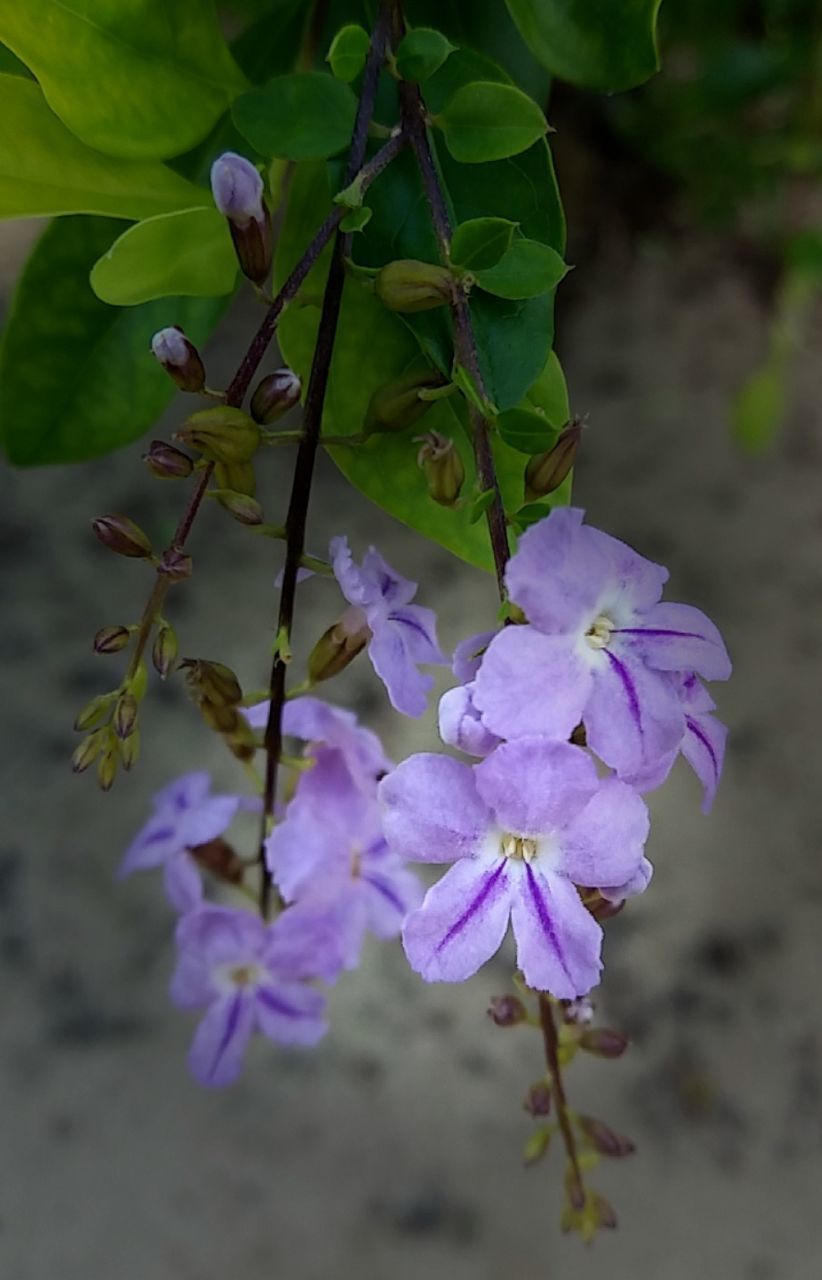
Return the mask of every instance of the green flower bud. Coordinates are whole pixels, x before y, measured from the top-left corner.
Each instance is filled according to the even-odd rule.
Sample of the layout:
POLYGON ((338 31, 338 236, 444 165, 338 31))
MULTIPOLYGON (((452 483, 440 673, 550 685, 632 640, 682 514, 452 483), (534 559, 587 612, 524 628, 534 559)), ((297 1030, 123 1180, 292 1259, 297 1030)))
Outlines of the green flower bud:
POLYGON ((253 465, 249 462, 228 464, 222 463, 215 464, 214 477, 218 488, 222 490, 230 490, 237 493, 253 497, 256 490, 256 481, 253 465))
POLYGON ((362 609, 352 605, 343 614, 336 624, 326 631, 314 647, 308 659, 308 674, 311 683, 318 683, 334 676, 346 668, 362 650, 370 638, 371 632, 362 609))
POLYGON ((106 742, 98 761, 97 772, 98 783, 101 789, 105 791, 110 790, 114 782, 119 762, 119 744, 114 734, 108 734, 106 742))
POLYGON ((541 1127, 534 1132, 525 1145, 523 1152, 524 1163, 529 1167, 540 1161, 546 1154, 550 1145, 552 1134, 551 1128, 541 1127))
POLYGON ((147 536, 136 524, 125 516, 115 514, 99 517, 92 522, 92 528, 99 541, 106 547, 118 554, 132 558, 149 558, 153 552, 147 536))
POLYGON ((236 676, 230 668, 221 663, 204 660, 186 659, 180 665, 185 669, 187 682, 193 694, 217 707, 235 706, 242 700, 242 689, 236 676))
POLYGON ((417 461, 425 476, 429 494, 437 503, 446 507, 456 506, 465 478, 465 467, 452 439, 437 432, 431 432, 420 438, 422 445, 417 456, 417 461))
POLYGON ((107 737, 107 729, 98 729, 81 741, 72 755, 72 768, 74 772, 79 773, 89 768, 100 752, 107 737))
POLYGON ((119 695, 115 705, 113 717, 113 727, 118 738, 122 741, 126 740, 134 730, 138 714, 138 701, 131 692, 125 691, 119 695))
POLYGON ((113 654, 119 652, 129 644, 130 632, 128 628, 118 625, 102 627, 94 637, 93 646, 94 652, 98 654, 113 654))
POLYGON ((166 679, 172 670, 176 661, 178 650, 177 636, 173 628, 167 624, 161 624, 155 636, 152 652, 152 663, 162 679, 166 679))
POLYGON ((252 416, 260 424, 271 425, 299 403, 301 395, 301 380, 290 368, 284 367, 262 378, 252 396, 250 407, 252 416))
POLYGON ((260 503, 247 494, 230 490, 223 490, 218 492, 218 500, 234 519, 247 526, 256 526, 263 523, 263 509, 260 503))
POLYGON ((396 260, 383 267, 375 278, 375 292, 388 310, 404 313, 410 313, 432 309, 450 304, 454 297, 455 283, 451 272, 444 267, 416 260, 396 260))
POLYGON ((260 445, 260 428, 246 412, 231 406, 221 405, 199 411, 188 418, 182 428, 175 433, 175 438, 190 445, 211 461, 229 465, 248 462, 260 445))
POLYGON ((550 450, 534 456, 528 462, 525 472, 525 501, 534 501, 555 492, 567 477, 573 467, 582 435, 582 423, 576 419, 563 430, 550 450))
POLYGON ((160 479, 173 478, 187 478, 193 470, 193 463, 190 457, 182 451, 163 441, 153 440, 150 445, 148 452, 143 455, 143 460, 154 475, 160 479))
POLYGON ((438 372, 432 369, 411 372, 396 380, 377 389, 371 397, 366 414, 364 429, 366 434, 404 429, 416 423, 432 406, 432 401, 420 398, 419 392, 423 389, 445 386, 446 379, 438 372))
POLYGON ((120 744, 120 754, 124 769, 129 772, 136 764, 138 760, 140 751, 140 730, 134 729, 129 737, 120 744))
POLYGON ((78 715, 74 723, 74 728, 81 732, 94 728, 103 723, 109 716, 112 703, 117 695, 113 692, 94 696, 78 715))

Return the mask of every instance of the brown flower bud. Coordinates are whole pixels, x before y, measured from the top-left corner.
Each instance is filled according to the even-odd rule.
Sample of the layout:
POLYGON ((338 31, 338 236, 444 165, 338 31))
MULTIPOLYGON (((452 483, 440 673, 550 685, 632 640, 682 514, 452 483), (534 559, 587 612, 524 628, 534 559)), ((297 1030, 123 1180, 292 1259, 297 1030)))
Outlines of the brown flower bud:
POLYGON ((582 425, 579 419, 575 419, 563 429, 552 448, 531 458, 525 468, 525 501, 534 501, 555 492, 568 476, 574 464, 582 434, 582 425))
POLYGON ((186 478, 192 473, 193 463, 190 457, 185 453, 172 445, 160 440, 155 440, 150 443, 149 450, 143 456, 143 460, 154 475, 159 478, 186 478))
POLYGON ((447 381, 437 370, 427 369, 407 373, 402 377, 380 387, 372 394, 366 414, 364 429, 366 434, 404 429, 416 423, 432 406, 432 401, 420 397, 420 390, 442 387, 447 381))
POLYGON ((582 1049, 596 1056, 609 1059, 613 1059, 621 1057, 627 1049, 629 1041, 626 1036, 616 1030, 604 1028, 588 1028, 582 1033, 579 1043, 582 1049))
POLYGON ((215 464, 214 475, 217 487, 222 490, 228 490, 253 497, 256 490, 256 483, 254 469, 251 462, 227 464, 219 463, 215 464))
POLYGON ((74 728, 81 732, 94 728, 103 723, 109 717, 111 706, 116 695, 113 691, 105 694, 97 695, 90 700, 78 715, 74 723, 74 728))
POLYGON ((231 844, 220 836, 206 843, 195 846, 190 849, 191 856, 203 867, 216 877, 228 883, 235 884, 242 883, 247 865, 237 854, 231 844))
POLYGON ((318 683, 334 676, 346 668, 362 650, 370 638, 371 632, 362 609, 353 605, 346 610, 338 621, 324 633, 314 647, 308 659, 308 674, 311 683, 318 683))
POLYGON ((455 283, 451 272, 444 267, 416 260, 396 260, 383 267, 375 278, 375 292, 382 302, 389 310, 404 313, 410 313, 432 309, 450 304, 455 295, 455 283))
POLYGON ((596 1150, 602 1155, 614 1158, 626 1157, 635 1151, 635 1144, 629 1139, 616 1133, 605 1123, 590 1116, 580 1115, 578 1119, 579 1127, 596 1150))
POLYGON ((205 369, 201 358, 197 350, 177 325, 163 329, 155 333, 151 341, 151 349, 154 356, 181 390, 194 393, 202 391, 205 384, 205 369))
POLYGON ((138 714, 138 703, 132 692, 124 691, 118 697, 114 708, 113 725, 116 735, 121 741, 127 739, 134 730, 138 714))
POLYGON ((546 1116, 550 1114, 552 1097, 550 1085, 546 1081, 542 1080, 531 1085, 523 1103, 525 1110, 534 1116, 546 1116))
POLYGON ((248 462, 259 447, 260 439, 260 428, 248 414, 237 408, 226 405, 220 405, 199 411, 191 415, 180 430, 175 433, 175 438, 196 449, 211 461, 230 465, 248 462))
POLYGON ((174 667, 178 651, 177 637, 173 628, 167 624, 161 624, 155 636, 152 651, 152 663, 162 679, 166 679, 174 667))
POLYGON ((97 538, 104 546, 120 555, 132 558, 147 558, 151 556, 152 550, 148 537, 133 521, 123 515, 113 514, 96 518, 91 525, 97 538))
POLYGON ((102 627, 94 637, 93 646, 94 652, 103 655, 118 653, 129 644, 130 632, 126 627, 119 625, 102 627))
POLYGON ((299 403, 301 395, 301 380, 290 368, 284 367, 262 378, 254 391, 250 404, 251 416, 260 424, 269 425, 275 422, 299 403))
POLYGON ((164 551, 157 565, 158 572, 163 574, 172 581, 181 581, 190 577, 193 570, 193 564, 191 556, 176 548, 172 547, 164 551))
POLYGON ((417 461, 425 476, 429 494, 434 501, 446 507, 456 506, 465 478, 465 468, 461 457, 452 439, 437 432, 431 432, 420 438, 423 442, 417 457, 417 461))
POLYGON ((79 773, 87 770, 97 757, 101 750, 107 737, 107 731, 103 729, 97 729, 81 741, 72 755, 72 768, 74 772, 79 773))
POLYGON ((487 1014, 498 1027, 510 1027, 523 1023, 527 1018, 527 1011, 524 1004, 520 998, 512 994, 492 997, 487 1014))
POLYGON ((220 707, 236 706, 242 700, 242 689, 236 676, 230 668, 221 663, 199 659, 184 659, 180 665, 185 669, 187 683, 194 694, 220 707))
POLYGON ((218 494, 218 500, 234 519, 240 523, 252 527, 263 523, 263 509, 260 503, 247 494, 228 490, 220 490, 218 494))

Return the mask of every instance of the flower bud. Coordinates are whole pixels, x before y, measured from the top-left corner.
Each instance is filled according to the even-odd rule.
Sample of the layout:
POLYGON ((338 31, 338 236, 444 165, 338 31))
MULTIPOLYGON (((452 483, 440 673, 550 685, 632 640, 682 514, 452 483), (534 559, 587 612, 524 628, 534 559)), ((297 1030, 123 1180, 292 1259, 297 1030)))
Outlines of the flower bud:
POLYGON ((550 1085, 546 1081, 542 1080, 531 1085, 524 1101, 524 1107, 533 1117, 550 1115, 552 1097, 550 1085))
POLYGON ((181 390, 194 393, 202 391, 205 384, 205 369, 198 351, 177 325, 163 329, 155 333, 151 341, 151 352, 181 390))
POLYGON ((244 493, 239 493, 232 490, 223 490, 218 492, 218 499, 221 504, 235 520, 242 524, 253 527, 263 523, 263 507, 254 498, 244 493))
POLYGON ((195 448, 207 458, 212 461, 229 465, 248 462, 259 447, 260 439, 260 429, 250 416, 241 410, 230 406, 221 405, 199 411, 191 415, 181 429, 175 433, 175 438, 195 448))
POLYGON ((301 379, 289 368, 284 367, 262 378, 252 396, 250 407, 252 417, 260 424, 269 425, 275 422, 299 403, 302 389, 301 379))
POLYGON ((396 260, 383 267, 375 278, 375 292, 387 309, 402 313, 411 313, 432 309, 449 304, 454 297, 455 285, 451 272, 444 267, 416 260, 396 260))
POLYGON ((92 528, 99 541, 107 548, 121 555, 133 558, 149 558, 152 553, 151 545, 145 533, 132 521, 124 516, 115 514, 99 517, 92 522, 92 528))
POLYGON ((520 998, 512 994, 492 997, 489 1005, 488 1014, 494 1023, 500 1027, 510 1027, 523 1023, 527 1018, 527 1012, 524 1004, 520 998))
POLYGON ((241 718, 235 707, 218 705, 206 699, 200 699, 198 704, 200 712, 207 724, 215 731, 223 735, 231 735, 235 732, 238 722, 241 718))
POLYGON ((74 723, 74 729, 83 732, 99 725, 108 717, 111 706, 116 694, 109 691, 109 693, 94 696, 78 715, 74 723))
POLYGON ((620 1058, 628 1048, 628 1038, 619 1031, 605 1028, 589 1028, 584 1031, 579 1042, 582 1049, 596 1056, 609 1059, 620 1058))
POLYGON ((173 478, 186 478, 192 473, 193 463, 190 457, 182 451, 163 441, 153 440, 147 453, 143 455, 143 460, 154 475, 160 479, 173 478))
POLYGON ((336 624, 327 630, 316 644, 308 659, 308 676, 311 683, 318 683, 331 677, 344 670, 362 650, 370 638, 371 632, 362 609, 352 605, 343 614, 336 624))
POLYGON ((446 381, 440 373, 431 369, 415 371, 377 389, 371 397, 366 414, 364 429, 367 434, 383 431, 399 431, 416 423, 432 406, 432 401, 420 398, 419 390, 444 386, 446 381))
POLYGON ((87 770, 100 753, 107 736, 107 731, 103 729, 97 729, 81 741, 72 755, 72 768, 74 772, 79 773, 87 770))
POLYGON ((126 647, 130 638, 130 631, 126 627, 118 625, 102 627, 95 635, 93 643, 93 649, 95 653, 103 655, 117 653, 126 647))
POLYGON ((246 276, 255 283, 262 284, 268 276, 271 264, 272 247, 270 213, 263 198, 263 183, 260 174, 251 162, 236 153, 226 152, 215 161, 211 169, 211 184, 214 200, 218 210, 229 220, 229 228, 240 266, 246 276))
POLYGON ((534 456, 528 462, 525 472, 525 501, 534 501, 555 492, 568 476, 574 464, 582 434, 582 425, 579 419, 575 419, 565 427, 550 450, 534 456))
POLYGON ((125 770, 130 771, 136 764, 138 760, 140 751, 140 731, 135 728, 127 739, 120 744, 120 756, 125 770))
POLYGON ((97 772, 98 783, 101 789, 105 791, 110 790, 115 778, 119 762, 119 745, 116 738, 108 733, 106 742, 98 761, 97 772))
POLYGON ((436 432, 431 432, 420 438, 423 442, 417 456, 417 461, 424 473, 430 497, 437 503, 446 507, 456 506, 465 477, 465 468, 461 457, 455 446, 453 439, 436 432))
POLYGON ((173 668, 178 652, 178 644, 176 634, 172 627, 167 624, 162 624, 155 635, 152 652, 152 663, 162 679, 166 679, 173 668))
POLYGON ((134 730, 138 714, 138 705, 137 700, 131 692, 125 691, 119 695, 115 705, 113 719, 113 727, 118 738, 122 741, 126 740, 134 730))
POLYGON ((221 663, 198 659, 184 659, 180 665, 185 669, 187 683, 195 695, 206 700, 219 707, 235 706, 242 700, 242 690, 236 676, 230 668, 221 663))
POLYGON ((626 1157, 635 1151, 635 1144, 629 1139, 616 1133, 605 1123, 590 1116, 580 1115, 578 1119, 579 1127, 596 1151, 605 1156, 616 1158, 626 1157))
POLYGON ((249 462, 227 464, 223 463, 216 463, 214 472, 215 482, 220 490, 229 490, 236 493, 253 497, 256 489, 256 481, 253 465, 249 462))
POLYGON ((247 864, 238 855, 233 847, 221 836, 190 848, 191 855, 197 863, 219 879, 232 884, 242 884, 247 864))
POLYGON ((157 565, 157 571, 172 581, 181 581, 190 577, 193 570, 192 557, 176 548, 172 547, 164 551, 157 565))
POLYGON ((551 1128, 543 1127, 535 1131, 528 1140, 524 1148, 523 1155, 524 1161, 527 1166, 532 1166, 544 1157, 548 1150, 552 1135, 551 1128))
POLYGON ((597 1193, 593 1193, 592 1200, 592 1210, 598 1227, 612 1230, 617 1228, 618 1220, 615 1211, 609 1201, 604 1197, 597 1193))

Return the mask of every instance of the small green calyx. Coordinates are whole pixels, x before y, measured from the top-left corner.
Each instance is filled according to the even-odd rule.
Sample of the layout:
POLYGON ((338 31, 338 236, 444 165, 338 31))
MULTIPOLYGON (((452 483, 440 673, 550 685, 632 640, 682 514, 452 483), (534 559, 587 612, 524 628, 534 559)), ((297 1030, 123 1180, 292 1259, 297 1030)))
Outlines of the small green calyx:
POLYGON ((230 466, 249 462, 260 445, 260 427, 247 413, 230 406, 221 405, 199 411, 191 415, 180 430, 174 434, 176 439, 196 449, 210 461, 230 466))
POLYGON ((447 268, 411 259, 402 259, 389 263, 380 270, 375 281, 375 292, 385 306, 390 310, 402 313, 412 313, 433 309, 450 304, 455 296, 455 284, 452 274, 447 268))
POLYGON ((441 388, 446 385, 446 379, 439 373, 431 368, 407 373, 400 378, 377 389, 371 397, 366 415, 364 430, 366 435, 381 432, 399 431, 413 425, 427 413, 431 406, 431 401, 423 393, 441 388))
POLYGON ((430 497, 442 507, 456 507, 465 479, 465 468, 461 457, 455 446, 453 439, 436 432, 429 432, 425 436, 416 438, 421 445, 417 457, 418 464, 423 472, 430 497))

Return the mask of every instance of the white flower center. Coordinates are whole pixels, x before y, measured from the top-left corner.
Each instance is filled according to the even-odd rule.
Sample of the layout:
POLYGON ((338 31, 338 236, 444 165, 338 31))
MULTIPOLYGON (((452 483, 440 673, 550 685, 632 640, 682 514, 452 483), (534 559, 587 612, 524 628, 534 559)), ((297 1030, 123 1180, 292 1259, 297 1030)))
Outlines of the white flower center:
POLYGON ((538 854, 538 842, 534 839, 518 836, 506 832, 501 835, 500 842, 500 850, 504 857, 520 861, 531 862, 538 854))
POLYGON ((600 614, 594 620, 586 635, 586 639, 590 647, 594 649, 601 649, 607 647, 610 642, 612 633, 615 629, 615 623, 604 614, 600 614))

